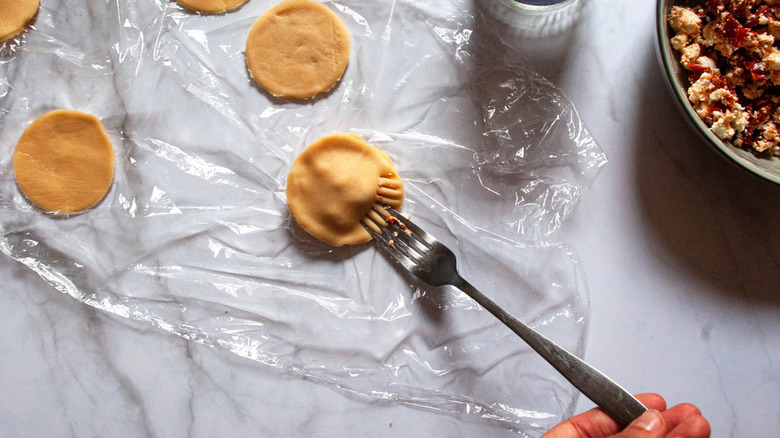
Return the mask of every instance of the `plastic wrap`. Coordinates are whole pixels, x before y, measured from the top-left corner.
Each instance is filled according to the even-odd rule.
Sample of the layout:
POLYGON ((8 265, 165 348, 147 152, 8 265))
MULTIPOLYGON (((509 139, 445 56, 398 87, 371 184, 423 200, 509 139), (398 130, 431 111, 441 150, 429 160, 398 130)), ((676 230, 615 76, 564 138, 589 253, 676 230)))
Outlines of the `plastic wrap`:
POLYGON ((555 86, 485 42, 491 29, 466 1, 343 1, 327 3, 343 20, 352 34, 351 59, 344 77, 329 94, 302 103, 274 99, 249 80, 243 54, 246 35, 255 19, 276 2, 252 0, 236 11, 218 15, 195 14, 168 0, 67 2, 45 1, 35 21, 22 36, 3 45, 0 63, 0 247, 5 254, 34 270, 56 289, 88 305, 163 329, 192 341, 224 349, 290 375, 300 376, 375 404, 400 403, 476 421, 489 421, 526 435, 537 435, 572 413, 575 390, 498 321, 457 290, 422 286, 368 245, 330 248, 300 230, 287 213, 284 190, 291 162, 308 143, 330 132, 355 132, 389 153, 408 189, 403 211, 457 252, 462 274, 499 304, 573 352, 582 354, 588 317, 588 292, 575 256, 567 245, 548 243, 606 160, 571 104, 555 86), (23 197, 13 179, 12 152, 21 133, 36 117, 56 107, 95 113, 107 128, 116 152, 116 175, 112 190, 97 207, 65 219, 40 212, 23 197))

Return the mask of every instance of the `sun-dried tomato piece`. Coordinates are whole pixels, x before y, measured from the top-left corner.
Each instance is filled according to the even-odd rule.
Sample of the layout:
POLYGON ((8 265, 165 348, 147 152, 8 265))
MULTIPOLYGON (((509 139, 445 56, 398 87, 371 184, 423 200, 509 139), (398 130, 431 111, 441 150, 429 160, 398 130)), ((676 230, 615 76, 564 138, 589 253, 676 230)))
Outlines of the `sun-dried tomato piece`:
POLYGON ((752 77, 754 81, 759 82, 765 79, 769 76, 769 73, 762 62, 759 60, 753 59, 748 61, 744 64, 746 69, 750 72, 752 77))
POLYGON ((711 69, 707 66, 699 64, 688 64, 686 67, 693 73, 688 76, 691 83, 696 82, 700 78, 702 74, 711 72, 711 69))
POLYGON ((722 27, 724 34, 724 36, 731 45, 735 47, 741 47, 747 39, 749 30, 741 25, 738 21, 731 16, 730 16, 725 19, 722 27))
POLYGON ((748 126, 740 133, 739 138, 742 140, 743 146, 749 148, 753 146, 755 137, 755 132, 753 126, 748 126))
POLYGON ((743 0, 738 2, 731 2, 729 5, 729 10, 733 16, 740 20, 744 20, 748 19, 751 14, 751 10, 754 6, 754 0, 743 0))
POLYGON ((768 120, 772 113, 775 105, 769 97, 764 96, 752 102, 748 107, 751 116, 751 122, 755 121, 755 124, 762 124, 768 120))

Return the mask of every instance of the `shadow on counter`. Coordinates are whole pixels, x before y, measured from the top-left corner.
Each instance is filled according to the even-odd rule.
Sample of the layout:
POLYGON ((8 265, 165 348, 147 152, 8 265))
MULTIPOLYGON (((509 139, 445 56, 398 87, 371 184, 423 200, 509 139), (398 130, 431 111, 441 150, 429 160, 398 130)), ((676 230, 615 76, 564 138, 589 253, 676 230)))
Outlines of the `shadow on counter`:
POLYGON ((671 94, 667 91, 662 71, 657 61, 652 39, 648 38, 644 49, 645 67, 638 83, 645 89, 637 106, 646 110, 637 112, 633 125, 636 138, 635 145, 636 187, 644 219, 663 245, 664 253, 660 256, 669 258, 668 263, 691 272, 713 287, 738 299, 780 305, 780 289, 776 274, 780 269, 780 235, 774 229, 780 214, 780 186, 762 179, 723 159, 699 138, 676 108, 671 94), (682 135, 670 136, 670 132, 682 135))

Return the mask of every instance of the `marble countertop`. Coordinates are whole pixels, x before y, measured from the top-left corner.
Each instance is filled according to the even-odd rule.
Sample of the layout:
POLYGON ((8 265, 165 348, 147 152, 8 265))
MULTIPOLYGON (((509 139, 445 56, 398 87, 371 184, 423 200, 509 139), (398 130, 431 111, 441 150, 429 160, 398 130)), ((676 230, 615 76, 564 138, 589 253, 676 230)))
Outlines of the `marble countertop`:
MULTIPOLYGON (((780 235, 772 230, 780 214, 780 187, 748 174, 713 154, 681 119, 665 87, 654 49, 654 6, 651 2, 589 1, 582 20, 558 51, 551 52, 520 44, 525 59, 566 93, 610 160, 556 238, 575 249, 587 278, 591 307, 585 359, 633 392, 659 392, 672 404, 688 401, 699 406, 713 426, 713 436, 767 436, 780 427, 780 287, 776 279, 780 264, 780 235)), ((318 436, 513 436, 512 432, 496 424, 479 423, 408 406, 370 404, 318 384, 276 372, 220 350, 211 349, 89 307, 55 290, 24 266, 4 257, 0 261, 0 276, 5 282, 0 299, 0 392, 0 425, 4 436, 318 436)), ((577 412, 593 407, 587 399, 579 397, 577 412)))

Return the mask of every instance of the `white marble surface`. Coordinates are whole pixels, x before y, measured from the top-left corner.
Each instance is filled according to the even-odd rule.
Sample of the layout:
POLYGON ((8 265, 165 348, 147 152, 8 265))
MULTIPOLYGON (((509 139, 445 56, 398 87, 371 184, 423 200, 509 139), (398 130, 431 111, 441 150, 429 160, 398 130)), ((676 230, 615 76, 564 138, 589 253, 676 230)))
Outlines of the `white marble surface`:
MULTIPOLYGON (((633 392, 658 391, 671 403, 694 402, 713 424, 714 436, 769 436, 780 427, 780 382, 780 286, 776 284, 780 236, 771 229, 780 212, 780 188, 748 175, 712 154, 679 117, 664 86, 653 48, 654 12, 652 1, 592 1, 560 56, 529 52, 529 61, 566 92, 611 160, 557 238, 575 247, 587 277, 592 302, 586 359, 633 392)), ((0 277, 6 281, 0 299, 1 372, 0 435, 5 436, 441 436, 513 436, 503 428, 404 406, 368 404, 323 386, 275 372, 222 351, 215 350, 103 313, 57 292, 22 265, 5 258, 0 262, 0 277)), ((581 398, 577 410, 589 409, 591 403, 581 398)))

